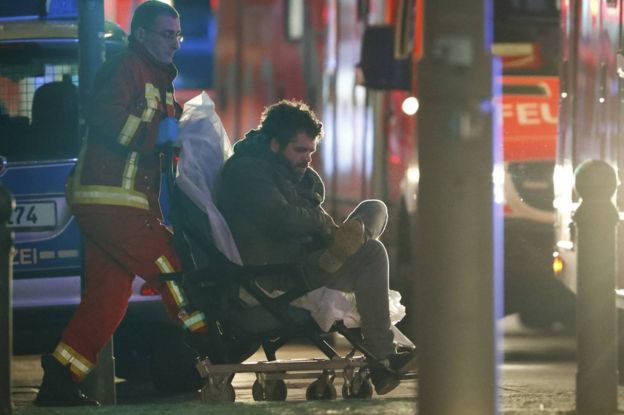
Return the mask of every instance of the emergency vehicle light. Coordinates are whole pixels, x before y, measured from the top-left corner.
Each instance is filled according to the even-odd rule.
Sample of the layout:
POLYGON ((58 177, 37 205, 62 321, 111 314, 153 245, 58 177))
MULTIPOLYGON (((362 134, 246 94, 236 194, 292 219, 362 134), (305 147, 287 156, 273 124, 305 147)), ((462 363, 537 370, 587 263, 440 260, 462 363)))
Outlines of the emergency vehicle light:
POLYGON ((48 3, 46 18, 77 18, 79 13, 78 8, 77 0, 50 0, 48 3))
POLYGON ((0 20, 17 20, 25 18, 30 18, 34 17, 63 19, 68 18, 78 18, 78 4, 77 0, 21 0, 19 1, 7 1, 0 5, 0 20))

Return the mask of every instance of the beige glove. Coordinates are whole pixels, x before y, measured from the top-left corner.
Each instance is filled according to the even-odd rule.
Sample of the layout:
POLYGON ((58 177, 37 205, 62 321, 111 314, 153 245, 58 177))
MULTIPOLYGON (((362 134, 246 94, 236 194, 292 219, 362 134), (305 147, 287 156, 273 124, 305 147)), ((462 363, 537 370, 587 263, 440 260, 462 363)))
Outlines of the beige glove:
POLYGON ((353 219, 347 221, 334 232, 334 238, 332 243, 319 258, 319 263, 320 268, 327 272, 333 273, 340 269, 348 257, 354 254, 364 243, 364 224, 358 220, 353 219))

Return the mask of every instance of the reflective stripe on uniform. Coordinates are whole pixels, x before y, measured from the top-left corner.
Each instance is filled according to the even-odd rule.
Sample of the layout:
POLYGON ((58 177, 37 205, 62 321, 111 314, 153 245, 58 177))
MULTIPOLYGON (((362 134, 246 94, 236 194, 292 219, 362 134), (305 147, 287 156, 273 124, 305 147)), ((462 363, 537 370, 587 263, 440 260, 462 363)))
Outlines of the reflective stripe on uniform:
POLYGON ((160 93, 159 89, 154 87, 152 83, 145 83, 145 89, 146 107, 143 112, 141 119, 146 122, 150 122, 153 118, 156 110, 158 109, 158 101, 160 101, 160 93))
POLYGON ((160 99, 160 91, 150 83, 145 83, 145 93, 146 105, 140 117, 132 114, 129 115, 119 135, 118 140, 122 145, 129 145, 136 133, 139 127, 141 122, 151 122, 158 107, 158 102, 160 99))
POLYGON ((70 371, 81 380, 87 376, 94 367, 94 363, 91 362, 79 353, 65 343, 61 342, 60 341, 52 355, 64 365, 70 365, 70 371))
MULTIPOLYGON (((166 281, 167 286, 178 307, 183 307, 187 305, 186 299, 183 293, 178 284, 174 281, 166 281)), ((165 256, 161 256, 155 261, 157 266, 162 273, 171 273, 175 272, 175 271, 165 256)))
MULTIPOLYGON (((67 181, 66 195, 70 204, 94 204, 135 207, 140 209, 149 210, 149 204, 147 196, 143 193, 134 190, 130 188, 124 188, 116 186, 94 185, 82 185, 80 182, 85 159, 84 155, 86 151, 87 145, 86 140, 81 148, 75 171, 71 180, 67 181)), ((125 166, 123 181, 129 175, 135 176, 138 162, 138 157, 132 157, 132 153, 125 166)))
POLYGON ((90 185, 76 185, 75 182, 68 190, 67 195, 71 204, 90 204, 111 205, 133 207, 141 209, 149 210, 149 203, 146 195, 142 193, 135 191, 112 186, 90 185))
POLYGON ((139 154, 133 151, 129 153, 126 162, 124 169, 122 183, 122 188, 130 190, 134 188, 134 183, 138 167, 139 154))
POLYGON ((183 325, 191 331, 198 331, 206 327, 206 318, 203 312, 195 311, 189 316, 183 319, 183 325))
POLYGON ((141 122, 141 118, 134 115, 130 114, 127 119, 122 129, 118 138, 118 142, 123 145, 127 145, 131 142, 137 131, 141 122))
POLYGON ((187 304, 185 297, 177 283, 174 281, 167 281, 166 284, 174 299, 179 308, 186 306, 187 304))

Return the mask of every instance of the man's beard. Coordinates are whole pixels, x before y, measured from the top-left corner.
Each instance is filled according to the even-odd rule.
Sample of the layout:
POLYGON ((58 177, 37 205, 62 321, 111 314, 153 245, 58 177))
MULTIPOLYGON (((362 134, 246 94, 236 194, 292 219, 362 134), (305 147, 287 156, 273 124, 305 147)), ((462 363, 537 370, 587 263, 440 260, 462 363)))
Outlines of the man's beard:
POLYGON ((290 171, 300 180, 304 176, 305 172, 308 167, 308 163, 304 162, 296 165, 294 165, 285 157, 281 151, 276 154, 276 155, 279 162, 284 165, 287 166, 290 171))

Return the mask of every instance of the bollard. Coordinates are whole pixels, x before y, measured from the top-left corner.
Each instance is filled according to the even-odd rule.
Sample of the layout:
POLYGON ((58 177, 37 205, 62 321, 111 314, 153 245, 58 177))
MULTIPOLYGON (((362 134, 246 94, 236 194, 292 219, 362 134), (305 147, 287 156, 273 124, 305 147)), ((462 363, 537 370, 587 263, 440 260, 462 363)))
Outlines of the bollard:
POLYGON ((618 223, 618 212, 611 200, 617 186, 617 177, 612 167, 605 162, 594 160, 582 162, 575 174, 575 188, 581 198, 581 203, 574 215, 577 232, 577 358, 576 399, 577 414, 611 414, 617 412, 617 387, 618 383, 617 362, 617 319, 615 299, 616 273, 616 227, 618 223))
POLYGON ((11 231, 8 229, 7 224, 14 206, 14 201, 11 195, 6 188, 0 185, 0 415, 11 415, 12 411, 12 395, 11 391, 12 381, 11 370, 12 348, 12 271, 13 241, 11 231))
MULTIPOLYGON (((104 59, 105 54, 104 35, 104 0, 80 0, 78 4, 79 8, 79 76, 80 80, 79 89, 81 108, 86 108, 87 96, 96 74, 104 59)), ((82 385, 83 391, 92 398, 96 399, 105 405, 115 405, 116 399, 114 361, 112 340, 100 352, 97 366, 91 373, 82 385)), ((84 275, 82 275, 81 284, 84 290, 84 275)), ((84 263, 82 267, 84 273, 84 263)))

